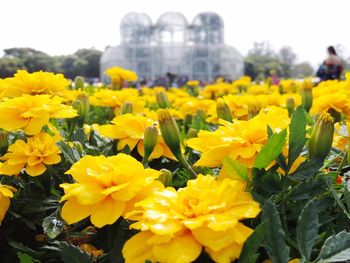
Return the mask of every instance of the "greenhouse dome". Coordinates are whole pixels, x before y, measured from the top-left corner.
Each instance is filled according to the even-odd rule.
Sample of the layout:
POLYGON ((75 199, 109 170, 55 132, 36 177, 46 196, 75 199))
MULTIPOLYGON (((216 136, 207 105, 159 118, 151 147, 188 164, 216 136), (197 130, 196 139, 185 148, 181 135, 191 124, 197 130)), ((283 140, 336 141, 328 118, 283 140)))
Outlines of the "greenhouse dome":
POLYGON ((224 39, 224 23, 222 19, 218 14, 211 12, 207 12, 201 13, 195 16, 190 24, 183 14, 175 12, 168 12, 161 15, 154 24, 147 14, 134 12, 126 15, 122 20, 120 26, 121 41, 120 45, 106 48, 104 53, 101 58, 101 77, 104 82, 108 81, 104 73, 107 68, 114 66, 119 66, 136 71, 142 81, 147 82, 162 78, 168 74, 185 79, 197 79, 203 81, 210 81, 218 77, 224 77, 228 79, 236 79, 243 75, 244 66, 243 57, 235 48, 225 44, 224 39))

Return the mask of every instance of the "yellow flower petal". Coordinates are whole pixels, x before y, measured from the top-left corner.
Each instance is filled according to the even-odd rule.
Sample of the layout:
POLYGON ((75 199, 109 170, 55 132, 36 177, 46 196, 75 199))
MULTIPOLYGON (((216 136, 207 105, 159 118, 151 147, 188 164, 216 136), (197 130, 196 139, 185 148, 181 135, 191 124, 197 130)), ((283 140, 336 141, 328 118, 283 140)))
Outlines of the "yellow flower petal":
POLYGON ((146 232, 141 232, 135 235, 128 240, 124 245, 123 250, 122 248, 122 253, 126 263, 143 263, 147 260, 151 261, 152 262, 156 262, 156 258, 154 256, 152 251, 152 247, 148 243, 148 239, 152 237, 154 235, 149 231, 144 231, 146 232))
POLYGON ((107 197, 97 205, 94 208, 91 213, 90 221, 97 227, 103 227, 103 226, 108 224, 112 224, 117 221, 118 218, 120 217, 124 210, 125 206, 125 202, 116 200, 110 197, 107 197))
POLYGON ((202 250, 202 245, 196 241, 190 233, 186 233, 173 239, 169 242, 164 244, 156 245, 153 246, 153 253, 157 261, 167 263, 186 263, 194 261, 200 254, 202 250))
POLYGON ((72 224, 80 221, 84 219, 89 216, 93 207, 93 205, 82 205, 76 200, 77 199, 72 197, 72 198, 65 202, 62 208, 61 215, 68 224, 72 224))
POLYGON ((26 167, 26 173, 31 176, 37 176, 43 174, 47 169, 47 167, 42 163, 40 163, 32 166, 28 164, 26 167))

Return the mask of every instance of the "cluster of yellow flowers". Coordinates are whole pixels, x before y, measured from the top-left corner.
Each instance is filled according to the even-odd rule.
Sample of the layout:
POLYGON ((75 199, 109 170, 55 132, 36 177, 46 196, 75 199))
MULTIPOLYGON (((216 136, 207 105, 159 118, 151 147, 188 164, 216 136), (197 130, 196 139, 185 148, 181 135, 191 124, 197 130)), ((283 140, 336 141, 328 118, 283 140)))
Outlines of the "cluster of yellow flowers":
MULTIPOLYGON (((283 80, 279 86, 266 83, 254 83, 248 76, 232 82, 225 82, 221 79, 200 89, 198 80, 190 80, 183 88, 143 87, 136 89, 123 87, 127 81, 137 81, 136 73, 120 68, 111 68, 105 72, 111 79, 112 85, 108 87, 94 87, 89 90, 67 88, 71 83, 60 74, 42 72, 30 73, 20 70, 11 78, 0 80, 0 132, 18 133, 21 139, 14 140, 0 160, 0 175, 43 175, 49 166, 61 163, 61 151, 57 144, 58 140, 65 140, 59 133, 61 119, 76 120, 86 114, 85 103, 110 110, 110 119, 99 124, 95 123, 85 124, 85 131, 93 130, 103 137, 115 139, 117 154, 112 156, 97 156, 85 155, 65 172, 73 178, 73 182, 60 184, 65 193, 60 200, 63 204, 61 216, 69 225, 87 218, 98 228, 113 224, 121 217, 133 221, 129 228, 141 231, 126 242, 122 252, 126 262, 193 262, 204 250, 216 262, 229 262, 238 258, 245 242, 254 230, 241 223, 244 219, 256 217, 260 211, 259 205, 246 190, 246 183, 231 176, 225 176, 224 161, 228 157, 251 169, 258 154, 268 140, 268 126, 275 134, 289 128, 291 111, 297 106, 308 103, 311 115, 327 112, 340 121, 336 127, 334 146, 345 152, 350 137, 343 127, 349 127, 350 109, 350 75, 343 81, 327 81, 313 88, 310 81, 283 80), (191 170, 193 179, 187 181, 187 186, 179 189, 162 184, 162 172, 148 167, 148 162, 162 157, 178 161, 191 170), (189 147, 200 157, 194 166, 222 169, 218 176, 195 174, 183 156, 189 147), (142 162, 123 152, 127 148, 145 158, 142 162), (196 118, 200 118, 208 127, 193 128, 196 118), (180 132, 176 123, 183 125, 180 132)), ((3 219, 15 191, 12 187, 0 184, 0 224, 3 219)), ((303 159, 299 157, 292 168, 296 169, 303 159)), ((288 151, 286 143, 283 153, 288 151)))

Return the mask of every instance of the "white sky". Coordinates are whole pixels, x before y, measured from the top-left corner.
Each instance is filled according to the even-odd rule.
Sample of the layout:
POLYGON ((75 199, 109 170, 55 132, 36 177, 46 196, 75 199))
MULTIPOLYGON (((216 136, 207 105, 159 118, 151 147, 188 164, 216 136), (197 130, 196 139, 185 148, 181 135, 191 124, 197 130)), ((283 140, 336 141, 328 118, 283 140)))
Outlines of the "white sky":
POLYGON ((132 11, 148 13, 154 23, 160 15, 167 11, 178 11, 183 13, 190 22, 197 13, 205 11, 214 11, 221 15, 225 24, 225 43, 235 46, 244 56, 253 46, 253 42, 268 40, 273 48, 278 49, 284 45, 291 46, 298 55, 298 61, 309 61, 315 66, 325 58, 326 54, 325 50, 328 45, 343 44, 346 57, 350 56, 350 34, 349 29, 350 7, 350 0, 204 0, 71 0, 0 0, 0 56, 3 49, 14 47, 31 47, 53 55, 74 53, 78 48, 88 48, 93 47, 102 50, 108 45, 117 45, 120 39, 119 32, 120 21, 125 14, 132 11))

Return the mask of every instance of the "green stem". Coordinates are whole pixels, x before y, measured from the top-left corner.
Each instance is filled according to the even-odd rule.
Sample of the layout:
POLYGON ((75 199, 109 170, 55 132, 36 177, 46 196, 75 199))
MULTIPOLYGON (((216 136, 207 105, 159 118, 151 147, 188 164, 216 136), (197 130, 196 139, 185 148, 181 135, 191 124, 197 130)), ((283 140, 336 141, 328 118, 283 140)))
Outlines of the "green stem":
POLYGON ((176 157, 178 160, 191 175, 192 179, 198 178, 197 177, 198 175, 196 173, 189 164, 183 156, 184 155, 180 154, 177 156, 176 157))
POLYGON ((348 217, 349 220, 350 218, 350 214, 347 210, 347 209, 341 201, 338 196, 331 183, 329 178, 325 178, 327 179, 325 180, 335 200, 339 207, 343 210, 344 214, 348 217))
POLYGON ((346 163, 347 162, 346 157, 347 159, 347 153, 346 151, 338 167, 336 173, 337 171, 337 175, 339 175, 342 169, 346 163))
POLYGON ((286 179, 288 175, 288 172, 286 172, 285 176, 282 177, 282 195, 281 206, 282 212, 282 221, 283 227, 287 236, 289 235, 288 232, 288 227, 286 213, 285 202, 286 204, 286 179))

